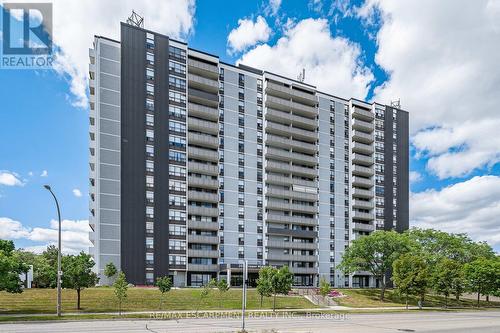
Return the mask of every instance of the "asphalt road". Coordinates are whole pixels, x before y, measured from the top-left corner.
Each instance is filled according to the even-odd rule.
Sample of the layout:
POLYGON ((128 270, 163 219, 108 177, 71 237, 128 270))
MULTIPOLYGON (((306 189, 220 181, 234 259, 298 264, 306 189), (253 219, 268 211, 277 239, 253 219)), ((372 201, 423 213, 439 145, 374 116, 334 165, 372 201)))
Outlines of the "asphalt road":
MULTIPOLYGON (((356 314, 338 315, 324 318, 301 316, 285 317, 281 314, 274 318, 247 318, 246 327, 249 332, 265 332, 269 333, 282 332, 313 332, 344 333, 365 332, 369 333, 408 332, 424 332, 445 333, 467 332, 496 333, 500 332, 500 311, 481 311, 477 312, 424 312, 373 314, 356 314)), ((174 332, 188 333, 231 332, 237 332, 241 327, 241 319, 234 318, 188 319, 183 318, 174 320, 114 320, 55 322, 30 322, 10 324, 0 324, 0 332, 46 332, 61 333, 71 332, 75 333, 86 332, 100 333, 131 332, 153 332, 157 333, 174 332)))

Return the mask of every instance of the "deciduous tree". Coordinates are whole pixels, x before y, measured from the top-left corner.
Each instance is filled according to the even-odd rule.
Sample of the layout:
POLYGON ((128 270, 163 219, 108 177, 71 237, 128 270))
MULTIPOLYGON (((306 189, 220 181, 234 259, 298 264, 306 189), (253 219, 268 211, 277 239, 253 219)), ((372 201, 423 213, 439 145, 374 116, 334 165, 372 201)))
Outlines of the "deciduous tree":
POLYGON ((63 288, 70 288, 76 290, 77 294, 77 309, 80 310, 81 291, 86 288, 94 287, 98 281, 98 277, 92 270, 94 262, 91 256, 82 252, 78 255, 70 255, 62 257, 62 271, 63 269, 62 284, 63 288))

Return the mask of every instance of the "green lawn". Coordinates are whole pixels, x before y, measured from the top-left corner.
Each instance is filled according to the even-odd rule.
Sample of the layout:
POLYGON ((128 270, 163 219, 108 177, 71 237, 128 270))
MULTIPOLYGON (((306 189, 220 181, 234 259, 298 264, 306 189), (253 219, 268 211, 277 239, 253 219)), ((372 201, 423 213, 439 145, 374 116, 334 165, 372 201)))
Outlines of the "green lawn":
MULTIPOLYGON (((385 296, 385 301, 381 302, 379 298, 380 296, 380 289, 340 289, 341 292, 348 296, 340 298, 335 298, 335 300, 339 305, 351 307, 382 307, 405 306, 405 298, 400 296, 393 290, 387 290, 385 296)), ((427 294, 425 298, 424 306, 428 306, 443 307, 445 303, 445 297, 427 294)), ((475 300, 469 299, 461 299, 457 302, 453 296, 448 299, 448 306, 453 307, 473 307, 477 304, 475 300)), ((481 306, 500 306, 500 302, 492 302, 480 301, 481 306)), ((409 304, 412 306, 416 306, 419 298, 413 297, 409 297, 409 304)))
MULTIPOLYGON (((202 289, 193 289, 187 288, 171 290, 166 296, 161 310, 195 310, 199 306, 199 310, 216 309, 241 309, 242 289, 230 289, 221 300, 217 290, 213 290, 209 296, 200 303, 199 295, 202 289)), ((22 294, 12 294, 0 291, 0 313, 54 313, 56 306, 56 289, 26 289, 22 294)), ((81 306, 83 312, 111 312, 119 310, 112 287, 88 288, 81 292, 81 306)), ((129 288, 127 298, 122 305, 122 311, 159 311, 160 293, 156 288, 129 288)), ((278 296, 276 302, 276 309, 299 309, 316 307, 305 298, 298 296, 278 296)), ((62 303, 63 312, 76 312, 76 291, 64 289, 62 293, 63 305, 62 303)), ((260 309, 260 298, 255 289, 249 289, 247 296, 247 309, 260 309)), ((264 298, 263 309, 272 307, 272 298, 264 298)))

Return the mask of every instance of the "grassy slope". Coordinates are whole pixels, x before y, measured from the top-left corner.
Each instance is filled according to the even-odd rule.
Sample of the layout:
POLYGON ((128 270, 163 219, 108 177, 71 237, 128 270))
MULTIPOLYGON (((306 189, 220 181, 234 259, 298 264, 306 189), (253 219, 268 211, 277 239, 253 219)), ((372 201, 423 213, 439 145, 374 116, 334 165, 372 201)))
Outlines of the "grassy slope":
MULTIPOLYGON (((218 290, 213 290, 209 296, 200 303, 199 295, 202 289, 175 289, 166 294, 162 310, 196 310, 199 304, 199 309, 241 309, 242 289, 232 289, 225 293, 221 303, 218 290)), ((20 294, 11 294, 4 292, 0 292, 0 313, 51 313, 55 311, 56 303, 56 289, 29 289, 20 294)), ((118 309, 117 302, 112 288, 101 287, 103 288, 90 288, 82 291, 81 306, 83 312, 112 312, 118 309)), ((145 288, 129 288, 128 296, 122 306, 122 311, 154 311, 159 309, 160 293, 157 289, 145 288)), ((277 296, 276 307, 281 309, 294 308, 314 308, 315 306, 303 297, 295 296, 277 296)), ((72 290, 63 290, 62 294, 63 304, 63 312, 76 312, 76 292, 72 290)), ((247 309, 260 309, 260 298, 255 289, 249 289, 247 296, 247 309)), ((263 308, 272 308, 272 298, 264 298, 263 308)))
MULTIPOLYGON (((405 298, 398 295, 392 290, 387 290, 384 303, 379 300, 380 294, 380 289, 342 289, 339 291, 348 296, 341 298, 336 298, 335 300, 339 305, 353 307, 384 307, 401 306, 405 304, 405 298)), ((476 306, 476 301, 471 299, 461 299, 457 302, 453 296, 448 299, 448 306, 457 307, 472 307, 476 306)), ((444 298, 445 297, 433 295, 427 295, 424 302, 424 306, 435 306, 440 307, 445 305, 444 298)), ((482 301, 480 306, 500 306, 500 303, 494 302, 489 303, 482 301)), ((417 306, 418 298, 414 297, 409 297, 409 304, 413 306, 417 306)))

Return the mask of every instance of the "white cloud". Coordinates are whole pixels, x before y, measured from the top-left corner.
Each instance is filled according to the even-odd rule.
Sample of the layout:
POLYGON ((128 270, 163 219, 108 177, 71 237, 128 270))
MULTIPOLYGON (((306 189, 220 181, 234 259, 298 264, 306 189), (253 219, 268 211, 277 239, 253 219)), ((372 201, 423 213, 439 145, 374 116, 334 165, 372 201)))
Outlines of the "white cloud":
POLYGON ((229 33, 228 38, 228 44, 230 52, 239 52, 244 50, 260 42, 266 42, 270 38, 271 30, 266 21, 262 16, 258 16, 255 22, 251 19, 242 19, 238 20, 238 27, 234 29, 229 33))
MULTIPOLYGON (((50 221, 50 228, 43 228, 39 227, 31 228, 23 226, 21 222, 5 217, 0 217, 0 239, 6 239, 17 240, 22 239, 44 244, 26 247, 25 249, 37 252, 42 252, 48 245, 57 244, 58 234, 58 223, 55 219, 50 221)), ((62 245, 64 253, 73 254, 83 251, 88 252, 88 247, 92 245, 89 239, 89 232, 91 230, 88 224, 88 220, 62 220, 61 226, 62 232, 62 245)))
POLYGON ((12 172, 5 170, 0 170, 0 185, 11 186, 23 186, 24 182, 20 179, 18 174, 14 172, 12 172))
POLYGON ((145 18, 145 28, 165 34, 175 38, 181 38, 192 32, 194 22, 193 18, 195 9, 194 0, 174 0, 166 1, 144 0, 139 2, 134 0, 112 1, 89 0, 83 1, 53 0, 53 36, 55 44, 60 48, 57 58, 55 69, 69 79, 70 87, 74 105, 85 108, 87 107, 87 97, 86 93, 88 69, 88 50, 92 45, 94 35, 100 35, 119 40, 120 32, 120 21, 124 22, 131 13, 132 8, 145 18))
POLYGON ((27 173, 29 174, 28 175, 31 177, 35 176, 33 175, 35 174, 31 171, 27 173))
POLYGON ((500 127, 500 118, 495 119, 485 119, 474 122, 470 121, 465 122, 458 126, 448 127, 441 127, 420 131, 413 138, 413 145, 417 148, 418 156, 423 156, 430 159, 428 159, 427 169, 442 179, 450 177, 460 177, 465 176, 476 169, 492 166, 500 161, 500 135, 497 134, 500 127))
POLYGON ((433 228, 449 232, 458 233, 467 232, 475 241, 486 241, 493 246, 500 246, 500 225, 497 220, 500 215, 500 176, 478 176, 469 180, 446 187, 439 191, 435 190, 429 190, 418 193, 413 193, 410 197, 410 220, 411 226, 426 228, 433 228))
MULTIPOLYGON (((390 76, 389 80, 375 90, 375 100, 385 103, 401 97, 403 107, 409 111, 411 119, 410 124, 412 133, 431 127, 444 128, 424 133, 428 137, 431 133, 435 139, 425 147, 430 150, 443 150, 444 157, 429 162, 428 168, 440 177, 450 177, 467 174, 478 167, 498 162, 498 157, 493 150, 477 143, 478 137, 483 129, 489 130, 487 119, 498 124, 500 117, 500 67, 498 61, 500 54, 500 43, 492 42, 500 40, 500 5, 498 1, 486 0, 469 1, 465 0, 450 0, 446 1, 418 0, 367 0, 364 6, 358 10, 358 15, 364 18, 366 23, 373 23, 375 13, 381 13, 382 25, 376 37, 378 48, 376 55, 376 61, 390 76), (467 148, 465 164, 460 166, 464 153, 447 155, 447 150, 455 146, 446 146, 450 139, 447 134, 469 132, 472 127, 480 131, 478 135, 470 135, 460 140, 462 145, 467 148), (475 156, 480 160, 476 163, 472 162, 475 147, 483 150, 475 156), (472 121, 483 121, 482 127, 472 125, 472 121), (455 164, 450 170, 445 164, 455 164)), ((485 134, 488 140, 493 138, 485 134)))
POLYGON ((302 68, 306 68, 306 82, 317 86, 320 91, 333 93, 340 96, 366 98, 370 83, 375 79, 370 69, 362 64, 360 58, 362 54, 359 45, 353 43, 347 39, 340 37, 333 37, 330 31, 328 21, 324 19, 306 19, 294 24, 288 24, 285 28, 284 35, 273 45, 264 44, 255 47, 243 55, 238 62, 290 77, 296 77, 302 68))
POLYGON ((276 15, 281 5, 282 1, 283 0, 269 0, 269 2, 267 6, 265 7, 265 11, 266 15, 276 15))
POLYGON ((76 188, 72 190, 73 195, 76 197, 82 197, 82 194, 80 190, 76 188))
POLYGON ((410 183, 416 183, 422 180, 422 175, 418 172, 414 171, 410 171, 409 174, 409 179, 410 183))
POLYGON ((48 171, 47 170, 43 170, 40 175, 40 177, 48 177, 48 171))

